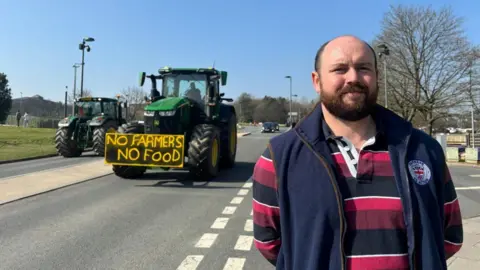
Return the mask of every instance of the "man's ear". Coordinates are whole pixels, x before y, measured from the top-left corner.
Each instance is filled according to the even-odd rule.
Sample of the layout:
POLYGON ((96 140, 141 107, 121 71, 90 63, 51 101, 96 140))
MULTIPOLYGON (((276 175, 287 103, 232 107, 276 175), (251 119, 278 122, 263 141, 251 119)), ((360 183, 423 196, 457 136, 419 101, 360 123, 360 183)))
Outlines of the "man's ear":
POLYGON ((320 75, 317 73, 319 72, 313 71, 311 75, 312 79, 312 83, 316 92, 318 93, 316 94, 320 94, 321 91, 320 86, 320 75))

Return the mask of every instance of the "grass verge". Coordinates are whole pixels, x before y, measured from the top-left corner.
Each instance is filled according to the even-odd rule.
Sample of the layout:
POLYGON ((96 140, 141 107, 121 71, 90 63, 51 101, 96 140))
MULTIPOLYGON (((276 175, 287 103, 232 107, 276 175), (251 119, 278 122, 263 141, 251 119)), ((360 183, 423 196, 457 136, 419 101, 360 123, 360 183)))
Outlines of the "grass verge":
POLYGON ((54 144, 55 129, 39 128, 29 128, 6 126, 0 126, 0 161, 5 161, 46 155, 51 154, 55 154, 56 150, 54 144))

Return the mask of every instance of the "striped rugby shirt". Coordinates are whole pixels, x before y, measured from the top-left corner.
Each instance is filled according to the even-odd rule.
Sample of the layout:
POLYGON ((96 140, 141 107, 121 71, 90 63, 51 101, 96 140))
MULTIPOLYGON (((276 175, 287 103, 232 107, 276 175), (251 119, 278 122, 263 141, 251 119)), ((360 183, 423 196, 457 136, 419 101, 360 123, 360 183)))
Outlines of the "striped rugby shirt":
MULTIPOLYGON (((344 213, 347 224, 345 239, 345 255, 347 259, 347 269, 408 269, 407 240, 402 205, 397 188, 387 147, 385 134, 377 123, 380 130, 377 135, 366 142, 364 146, 359 152, 346 140, 332 135, 324 120, 323 129, 337 169, 337 179, 344 201, 344 213)), ((256 247, 266 259, 275 264, 281 244, 280 215, 277 193, 277 185, 275 168, 268 148, 256 162, 252 178, 253 182, 253 203, 254 243, 256 247)), ((447 259, 460 250, 461 243, 460 239, 456 239, 461 222, 461 218, 458 200, 452 185, 451 177, 446 166, 447 172, 445 182, 445 237, 444 246, 447 259)))
POLYGON ((337 181, 344 200, 344 212, 347 224, 345 238, 345 255, 347 259, 347 269, 409 269, 407 238, 401 199, 396 184, 388 151, 388 146, 385 134, 377 123, 378 130, 377 135, 367 140, 362 148, 358 151, 348 139, 333 135, 327 124, 323 120, 323 128, 337 171, 337 181))

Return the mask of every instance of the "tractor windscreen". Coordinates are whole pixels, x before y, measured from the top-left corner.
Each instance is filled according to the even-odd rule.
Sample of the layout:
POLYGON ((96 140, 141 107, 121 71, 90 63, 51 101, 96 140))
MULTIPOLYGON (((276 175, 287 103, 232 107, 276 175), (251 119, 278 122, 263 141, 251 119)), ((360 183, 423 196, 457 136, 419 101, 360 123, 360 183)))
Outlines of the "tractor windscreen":
POLYGON ((207 88, 206 84, 207 78, 205 74, 200 74, 169 74, 164 76, 163 81, 163 96, 167 97, 186 97, 196 101, 200 102, 204 99, 207 92, 207 88))
POLYGON ((80 116, 92 116, 99 115, 102 113, 101 102, 98 102, 90 101, 88 102, 77 102, 75 105, 75 114, 79 115, 80 116))

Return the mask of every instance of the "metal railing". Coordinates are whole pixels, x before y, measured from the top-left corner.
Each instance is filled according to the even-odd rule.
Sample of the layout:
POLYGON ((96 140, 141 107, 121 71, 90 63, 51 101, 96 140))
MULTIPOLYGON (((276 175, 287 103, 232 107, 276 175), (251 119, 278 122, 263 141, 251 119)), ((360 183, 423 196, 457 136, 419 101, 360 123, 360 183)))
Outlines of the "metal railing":
MULTIPOLYGON (((30 120, 28 122, 28 127, 41 128, 54 128, 54 129, 58 127, 58 123, 63 117, 61 118, 45 117, 29 116, 30 120)), ((6 125, 13 126, 17 126, 17 122, 16 117, 15 115, 9 115, 6 120, 4 124, 6 125)), ((19 122, 19 126, 23 127, 25 125, 23 117, 23 115, 19 122)))

